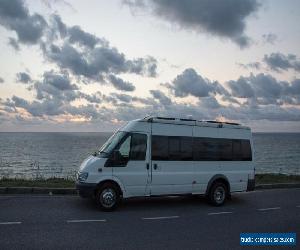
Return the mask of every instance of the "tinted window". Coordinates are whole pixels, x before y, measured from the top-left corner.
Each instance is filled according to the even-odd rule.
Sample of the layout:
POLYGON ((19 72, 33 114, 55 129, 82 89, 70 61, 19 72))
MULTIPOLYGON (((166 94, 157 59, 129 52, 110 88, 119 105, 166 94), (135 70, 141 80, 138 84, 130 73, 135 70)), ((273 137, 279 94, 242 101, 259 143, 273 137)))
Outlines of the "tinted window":
POLYGON ((233 160, 232 153, 232 140, 230 139, 218 139, 219 143, 219 160, 224 161, 229 161, 233 160))
POLYGON ((248 140, 241 140, 242 148, 242 160, 247 161, 251 161, 252 159, 252 155, 250 141, 248 140))
POLYGON ((191 137, 181 137, 181 160, 187 161, 191 161, 193 157, 193 138, 191 137))
POLYGON ((152 136, 152 159, 155 160, 168 160, 168 149, 169 145, 168 141, 168 137, 164 136, 152 136))
POLYGON ((145 160, 147 145, 147 136, 144 134, 132 134, 130 156, 130 160, 145 160))
POLYGON ((242 147, 241 140, 234 139, 232 143, 233 143, 233 160, 236 161, 241 161, 242 159, 242 147))
POLYGON ((168 157, 170 161, 176 161, 181 160, 180 149, 180 137, 168 137, 169 145, 169 157, 168 157))
POLYGON ((218 144, 217 140, 212 138, 194 138, 194 159, 200 161, 217 161, 219 153, 218 144))

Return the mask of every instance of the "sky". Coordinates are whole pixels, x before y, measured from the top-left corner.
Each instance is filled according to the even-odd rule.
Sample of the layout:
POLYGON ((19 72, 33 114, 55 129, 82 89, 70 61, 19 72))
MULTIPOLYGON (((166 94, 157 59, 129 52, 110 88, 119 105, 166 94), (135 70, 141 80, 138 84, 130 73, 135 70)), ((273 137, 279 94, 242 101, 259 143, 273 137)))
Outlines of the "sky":
POLYGON ((90 132, 95 131, 113 131, 128 121, 149 115, 237 122, 251 127, 254 132, 300 132, 300 14, 300 2, 296 0, 261 1, 257 0, 96 0, 85 1, 72 0, 0 0, 0 131, 33 131, 53 131, 57 132, 72 131, 90 132))

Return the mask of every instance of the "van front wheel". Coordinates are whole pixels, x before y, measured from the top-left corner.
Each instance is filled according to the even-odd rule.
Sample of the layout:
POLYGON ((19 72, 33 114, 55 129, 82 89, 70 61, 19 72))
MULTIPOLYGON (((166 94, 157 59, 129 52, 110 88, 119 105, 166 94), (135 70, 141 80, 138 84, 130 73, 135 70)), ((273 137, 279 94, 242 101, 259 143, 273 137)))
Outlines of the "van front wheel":
POLYGON ((225 184, 221 182, 217 182, 215 183, 214 183, 210 190, 208 197, 209 200, 212 205, 216 206, 220 206, 224 204, 227 196, 227 188, 225 184))
POLYGON ((118 189, 114 184, 110 183, 104 183, 104 184, 100 186, 96 193, 96 202, 99 208, 104 211, 112 211, 116 209, 119 204, 120 200, 120 193, 118 189))

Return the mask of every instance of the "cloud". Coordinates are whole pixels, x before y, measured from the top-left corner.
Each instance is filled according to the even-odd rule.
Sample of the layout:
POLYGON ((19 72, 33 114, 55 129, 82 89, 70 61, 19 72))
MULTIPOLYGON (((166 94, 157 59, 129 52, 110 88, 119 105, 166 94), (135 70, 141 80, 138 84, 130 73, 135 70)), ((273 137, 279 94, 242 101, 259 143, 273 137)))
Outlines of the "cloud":
POLYGON ((276 105, 289 104, 300 105, 300 80, 296 79, 291 82, 279 81, 270 75, 261 73, 262 74, 254 75, 252 74, 248 77, 241 76, 237 81, 233 80, 226 82, 231 91, 232 96, 240 98, 248 98, 248 104, 251 105, 256 104, 267 105, 271 104, 276 105))
POLYGON ((296 71, 300 72, 300 60, 298 60, 297 56, 293 54, 284 55, 284 54, 277 52, 279 53, 272 53, 269 55, 265 55, 263 59, 263 60, 270 68, 272 70, 279 72, 285 70, 293 69, 296 71))
POLYGON ((218 85, 220 84, 217 83, 213 83, 208 80, 209 79, 205 79, 200 75, 194 70, 194 69, 190 68, 185 70, 173 80, 171 84, 170 83, 165 85, 168 88, 173 92, 176 97, 185 97, 189 95, 194 96, 199 98, 208 96, 213 92, 219 92, 224 90, 218 85))
POLYGON ((41 102, 36 101, 30 102, 22 98, 15 96, 13 96, 10 100, 6 102, 6 106, 7 105, 13 108, 22 108, 24 109, 33 116, 39 116, 41 117, 47 115, 53 116, 54 115, 58 115, 63 113, 65 112, 61 109, 61 105, 62 105, 60 101, 56 99, 50 100, 45 100, 41 102))
POLYGON ((120 78, 115 76, 111 74, 107 76, 108 80, 116 89, 124 91, 133 91, 135 90, 135 86, 132 83, 128 82, 125 81, 120 78))
POLYGON ((272 33, 267 33, 269 34, 263 34, 262 36, 264 44, 265 43, 271 44, 273 45, 277 42, 278 38, 276 34, 272 33))
POLYGON ((261 68, 261 63, 259 62, 253 62, 251 63, 244 64, 242 63, 237 63, 237 65, 244 69, 251 69, 260 70, 261 68))
POLYGON ((17 40, 15 38, 9 37, 9 39, 8 44, 12 47, 17 51, 21 50, 20 49, 20 47, 17 40))
POLYGON ((148 56, 140 58, 127 59, 123 53, 119 52, 117 48, 110 46, 108 41, 95 35, 85 31, 79 26, 68 26, 64 23, 59 15, 55 14, 51 15, 49 19, 49 24, 40 14, 30 14, 23 1, 19 0, 4 0, 0 2, 0 24, 6 28, 16 32, 18 39, 13 38, 9 38, 9 43, 15 50, 19 50, 21 43, 31 45, 38 44, 42 50, 45 59, 56 64, 61 68, 77 76, 87 78, 86 82, 103 80, 109 74, 132 73, 144 76, 157 77, 157 61, 154 57, 148 56))
POLYGON ((0 84, 5 82, 3 78, 1 76, 0 79, 0 84))
POLYGON ((157 60, 153 57, 149 56, 145 58, 140 58, 132 60, 127 61, 127 67, 129 68, 129 72, 132 73, 143 75, 151 77, 156 77, 157 75, 157 60))
POLYGON ((159 100, 160 103, 165 106, 171 105, 172 103, 171 99, 165 95, 162 91, 158 90, 150 90, 150 92, 155 99, 159 100))
POLYGON ((68 38, 70 43, 75 43, 92 48, 94 48, 97 43, 102 42, 102 40, 94 35, 91 34, 82 30, 81 27, 77 26, 74 26, 68 29, 68 31, 69 38, 68 38))
POLYGON ((25 72, 20 72, 16 74, 16 78, 17 82, 18 82, 26 84, 30 83, 32 80, 29 74, 25 72))
POLYGON ((0 24, 6 28, 15 31, 17 35, 19 42, 27 44, 35 44, 39 41, 42 36, 44 31, 47 26, 47 22, 45 20, 41 15, 37 14, 30 15, 28 9, 24 5, 23 1, 19 0, 0 0, 0 24))
POLYGON ((142 9, 146 11, 150 11, 153 15, 166 20, 172 23, 174 23, 185 29, 194 30, 197 32, 203 32, 223 38, 227 38, 231 40, 242 48, 250 45, 250 38, 245 35, 246 21, 248 17, 259 9, 260 5, 257 0, 246 0, 242 1, 238 0, 225 0, 221 1, 217 0, 192 0, 188 1, 176 0, 152 0, 148 1, 140 0, 126 0, 122 2, 132 8, 130 9, 142 9))
POLYGON ((70 81, 68 74, 58 74, 52 71, 48 72, 45 72, 43 76, 44 78, 44 79, 43 83, 46 84, 50 85, 62 91, 69 90, 77 90, 78 88, 75 84, 71 84, 70 81))
POLYGON ((44 47, 44 54, 49 60, 58 64, 62 68, 70 70, 73 74, 95 80, 103 78, 103 75, 114 73, 114 74, 127 73, 133 73, 141 75, 156 76, 156 60, 151 57, 145 58, 140 58, 132 60, 127 60, 124 54, 119 52, 116 48, 106 47, 106 46, 91 48, 81 51, 70 45, 70 44, 66 42, 60 47, 52 44, 50 47, 44 47))

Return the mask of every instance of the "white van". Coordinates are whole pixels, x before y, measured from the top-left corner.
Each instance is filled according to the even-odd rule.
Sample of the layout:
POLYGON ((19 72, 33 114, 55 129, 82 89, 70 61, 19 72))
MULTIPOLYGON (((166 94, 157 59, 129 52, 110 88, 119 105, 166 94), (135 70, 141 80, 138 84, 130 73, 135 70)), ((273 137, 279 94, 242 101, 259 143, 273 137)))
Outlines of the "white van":
POLYGON ((252 137, 250 128, 233 123, 210 121, 201 121, 161 117, 146 117, 142 119, 131 121, 112 135, 97 153, 89 157, 81 164, 77 177, 76 186, 81 197, 94 197, 101 210, 109 211, 115 209, 122 198, 147 196, 198 194, 205 194, 212 204, 218 206, 222 205, 232 192, 250 191, 254 189, 255 170, 253 160, 253 148, 252 137))

